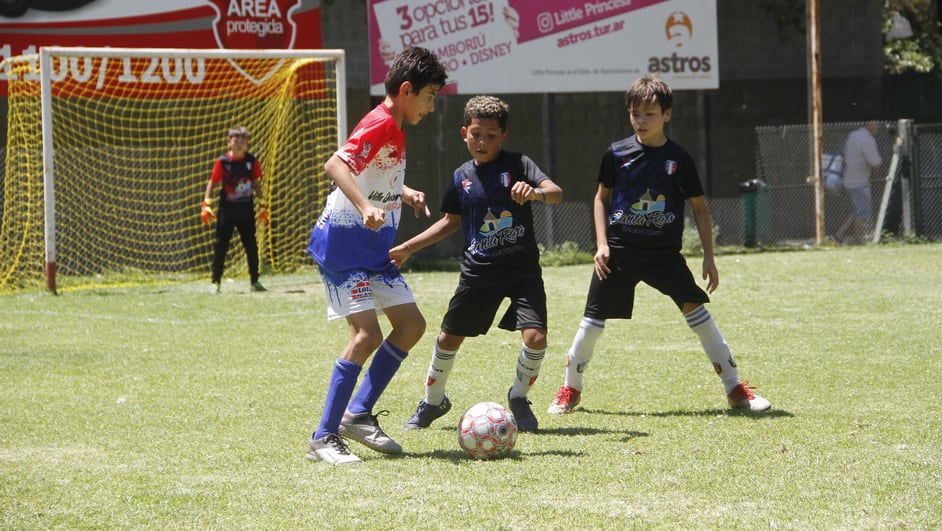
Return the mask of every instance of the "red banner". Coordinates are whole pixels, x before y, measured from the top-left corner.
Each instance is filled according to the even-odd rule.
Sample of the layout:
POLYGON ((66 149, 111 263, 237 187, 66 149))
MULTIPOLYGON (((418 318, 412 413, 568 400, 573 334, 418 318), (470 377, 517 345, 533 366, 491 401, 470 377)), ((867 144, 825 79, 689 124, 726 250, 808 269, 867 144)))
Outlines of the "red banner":
MULTIPOLYGON (((0 59, 37 52, 40 46, 60 46, 231 49, 316 49, 322 47, 322 39, 319 0, 79 0, 71 1, 61 0, 57 2, 43 2, 47 10, 29 8, 22 14, 0 11, 0 59)), ((8 69, 0 70, 0 97, 7 94, 8 69)))

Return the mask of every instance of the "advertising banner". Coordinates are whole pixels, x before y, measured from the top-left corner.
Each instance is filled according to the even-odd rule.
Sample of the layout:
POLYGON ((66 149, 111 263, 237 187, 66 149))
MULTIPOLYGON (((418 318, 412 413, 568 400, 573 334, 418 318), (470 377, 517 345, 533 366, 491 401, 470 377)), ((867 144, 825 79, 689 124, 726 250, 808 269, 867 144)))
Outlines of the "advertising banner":
MULTIPOLYGON (((314 49, 322 47, 321 22, 319 0, 24 0, 20 2, 0 2, 0 59, 23 54, 36 53, 40 46, 61 46, 226 49, 314 49)), ((0 96, 6 96, 9 71, 0 70, 0 96)))
POLYGON ((385 73, 397 53, 409 45, 421 46, 434 51, 449 71, 450 86, 448 92, 466 93, 580 92, 623 91, 638 76, 650 73, 660 75, 676 90, 719 88, 716 0, 369 0, 371 71, 371 94, 382 95, 385 73))

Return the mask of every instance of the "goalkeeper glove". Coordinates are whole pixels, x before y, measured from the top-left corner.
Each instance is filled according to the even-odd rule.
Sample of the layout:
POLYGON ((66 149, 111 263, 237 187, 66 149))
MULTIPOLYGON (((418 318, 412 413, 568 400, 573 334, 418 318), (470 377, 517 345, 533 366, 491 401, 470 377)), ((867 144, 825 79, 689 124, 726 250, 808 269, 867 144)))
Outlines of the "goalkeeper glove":
POLYGON ((217 218, 211 207, 208 201, 204 199, 201 206, 201 211, 200 216, 201 220, 204 225, 208 225, 217 218))
POLYGON ((260 200, 257 204, 257 211, 256 220, 260 221, 267 225, 268 225, 270 221, 269 215, 268 204, 260 200))

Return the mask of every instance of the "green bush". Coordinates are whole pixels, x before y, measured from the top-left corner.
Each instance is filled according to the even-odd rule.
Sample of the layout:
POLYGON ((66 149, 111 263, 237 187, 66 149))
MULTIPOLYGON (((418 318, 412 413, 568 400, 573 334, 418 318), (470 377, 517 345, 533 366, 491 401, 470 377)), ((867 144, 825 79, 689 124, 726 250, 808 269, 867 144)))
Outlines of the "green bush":
POLYGON ((570 241, 566 241, 551 248, 547 248, 543 245, 539 245, 540 253, 540 264, 544 267, 573 265, 591 263, 593 260, 594 253, 580 250, 579 246, 576 242, 570 241))

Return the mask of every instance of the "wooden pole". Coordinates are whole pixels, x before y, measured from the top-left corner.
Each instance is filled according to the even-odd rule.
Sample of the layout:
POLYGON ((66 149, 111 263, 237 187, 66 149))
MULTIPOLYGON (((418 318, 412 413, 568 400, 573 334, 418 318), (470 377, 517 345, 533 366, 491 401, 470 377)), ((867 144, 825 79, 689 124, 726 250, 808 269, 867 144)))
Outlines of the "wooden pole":
POLYGON ((819 0, 808 0, 807 6, 808 28, 809 107, 810 120, 812 127, 812 144, 813 176, 815 207, 816 242, 821 245, 825 238, 825 229, 824 194, 822 170, 823 135, 821 93, 820 31, 819 16, 819 0))

